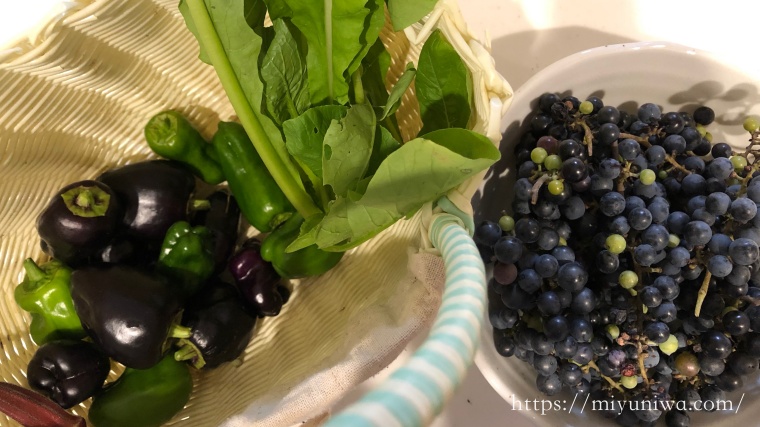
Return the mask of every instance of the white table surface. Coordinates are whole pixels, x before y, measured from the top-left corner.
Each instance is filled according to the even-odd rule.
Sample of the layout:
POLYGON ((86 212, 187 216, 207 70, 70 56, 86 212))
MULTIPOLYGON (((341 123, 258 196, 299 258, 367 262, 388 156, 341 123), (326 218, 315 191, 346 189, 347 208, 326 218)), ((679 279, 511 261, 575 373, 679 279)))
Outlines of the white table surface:
MULTIPOLYGON (((728 61, 741 62, 744 67, 760 68, 760 61, 757 19, 760 14, 760 2, 747 0, 697 1, 675 0, 664 1, 656 0, 459 0, 463 15, 476 34, 489 35, 497 68, 516 89, 533 74, 558 59, 578 51, 602 45, 636 41, 667 40, 718 53, 728 61)), ((532 427, 533 423, 518 412, 514 411, 495 393, 481 373, 474 366, 442 415, 434 422, 433 427, 475 426, 480 427, 532 427)), ((26 31, 32 30, 43 20, 55 13, 65 0, 24 0, 8 2, 0 16, 0 48, 26 31)), ((387 375, 413 351, 413 344, 395 364, 386 369, 345 400, 350 401, 387 375)))

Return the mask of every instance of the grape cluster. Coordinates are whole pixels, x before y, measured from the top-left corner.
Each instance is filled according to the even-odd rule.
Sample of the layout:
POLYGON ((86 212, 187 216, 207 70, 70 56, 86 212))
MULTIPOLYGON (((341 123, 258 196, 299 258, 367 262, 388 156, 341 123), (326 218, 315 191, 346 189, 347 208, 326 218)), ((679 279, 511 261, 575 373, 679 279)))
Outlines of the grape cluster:
MULTIPOLYGON (((760 219, 760 177, 756 177, 760 162, 754 163, 754 151, 760 140, 757 120, 749 119, 744 123, 751 136, 746 151, 736 152, 726 143, 713 144, 707 126, 714 122, 715 112, 704 105, 691 112, 664 112, 654 103, 645 103, 631 113, 606 105, 596 96, 585 100, 548 93, 538 99, 538 110, 529 117, 529 128, 516 147, 517 174, 511 215, 477 225, 474 238, 485 261, 493 264, 493 277, 488 286, 489 310, 495 348, 503 357, 516 357, 535 368, 537 389, 550 397, 564 390, 602 400, 684 401, 690 409, 664 411, 665 405, 643 405, 641 410, 628 409, 607 414, 622 426, 653 425, 663 418, 668 427, 689 427, 693 401, 715 402, 743 386, 743 378, 758 370, 760 347, 760 219)), ((716 405, 702 404, 699 408, 714 409, 716 405)))

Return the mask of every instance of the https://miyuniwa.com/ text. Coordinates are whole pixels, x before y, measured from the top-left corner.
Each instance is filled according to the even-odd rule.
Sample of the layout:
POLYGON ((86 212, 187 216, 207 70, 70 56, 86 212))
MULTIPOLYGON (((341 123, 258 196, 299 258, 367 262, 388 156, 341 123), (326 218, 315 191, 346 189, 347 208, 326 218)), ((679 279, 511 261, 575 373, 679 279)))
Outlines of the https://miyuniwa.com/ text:
POLYGON ((531 411, 543 416, 553 412, 563 412, 570 413, 578 409, 580 413, 589 412, 621 413, 625 409, 636 411, 658 410, 665 412, 672 410, 684 411, 691 410, 712 412, 717 411, 738 413, 744 398, 744 393, 737 402, 728 399, 687 401, 671 400, 605 400, 589 399, 590 394, 583 396, 576 395, 571 399, 529 399, 519 400, 516 395, 511 396, 511 411, 531 411))

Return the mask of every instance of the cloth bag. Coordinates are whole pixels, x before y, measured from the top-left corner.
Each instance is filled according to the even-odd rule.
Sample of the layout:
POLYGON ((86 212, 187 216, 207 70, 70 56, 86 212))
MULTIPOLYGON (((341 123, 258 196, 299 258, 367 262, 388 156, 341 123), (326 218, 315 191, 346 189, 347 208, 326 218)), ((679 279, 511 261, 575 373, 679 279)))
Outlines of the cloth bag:
MULTIPOLYGON (((213 69, 197 60, 198 46, 178 13, 176 0, 75 1, 64 16, 40 30, 31 44, 0 54, 0 380, 26 386, 25 367, 36 348, 28 333, 29 316, 15 305, 12 289, 23 279, 22 260, 27 257, 44 260, 35 227, 36 217, 56 191, 69 182, 92 178, 108 168, 155 157, 143 139, 142 129, 148 118, 162 109, 173 108, 185 113, 207 138, 213 134, 217 122, 235 117, 213 69)), ((320 415, 348 391, 392 362, 413 338, 430 326, 439 305, 445 274, 441 258, 426 236, 434 206, 428 204, 411 219, 403 220, 344 256, 338 267, 321 276, 296 283, 292 297, 279 316, 260 321, 242 360, 208 371, 194 373, 195 388, 188 406, 168 425, 187 426, 290 426, 320 415)), ((430 30, 440 28, 465 61, 473 76, 475 98, 471 127, 498 143, 500 120, 509 104, 511 87, 494 69, 488 46, 480 43, 467 29, 454 0, 441 0, 429 17, 403 32, 394 33, 387 24, 381 36, 393 59, 386 84, 391 87, 409 61, 415 61, 430 30)), ((422 127, 412 88, 406 95, 397 116, 404 138, 409 139, 422 127)), ((449 194, 450 208, 471 223, 470 199, 483 178, 480 174, 449 194)), ((86 416, 87 401, 72 411, 86 416)), ((0 415, 0 424, 10 424, 0 415)))

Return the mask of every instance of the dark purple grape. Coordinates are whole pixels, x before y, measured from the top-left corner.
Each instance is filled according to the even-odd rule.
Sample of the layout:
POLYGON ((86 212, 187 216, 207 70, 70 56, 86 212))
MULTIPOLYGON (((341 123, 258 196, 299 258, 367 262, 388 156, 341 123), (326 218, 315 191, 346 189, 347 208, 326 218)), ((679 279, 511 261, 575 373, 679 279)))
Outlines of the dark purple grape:
POLYGON ((715 112, 710 107, 704 106, 700 106, 694 111, 693 115, 694 121, 698 124, 705 126, 710 124, 714 121, 715 117, 715 112))
MULTIPOLYGON (((572 157, 564 161, 562 167, 562 175, 565 180, 571 183, 576 183, 584 179, 587 175, 587 169, 586 165, 584 161, 577 157, 572 157)), ((574 190, 579 191, 575 189, 575 187, 574 190)))

